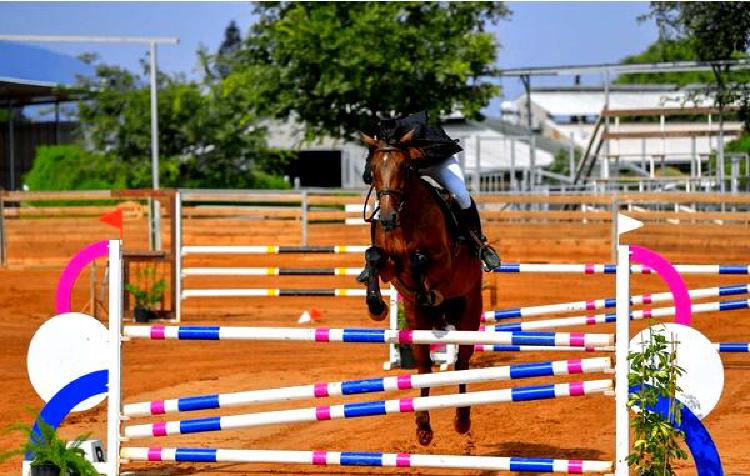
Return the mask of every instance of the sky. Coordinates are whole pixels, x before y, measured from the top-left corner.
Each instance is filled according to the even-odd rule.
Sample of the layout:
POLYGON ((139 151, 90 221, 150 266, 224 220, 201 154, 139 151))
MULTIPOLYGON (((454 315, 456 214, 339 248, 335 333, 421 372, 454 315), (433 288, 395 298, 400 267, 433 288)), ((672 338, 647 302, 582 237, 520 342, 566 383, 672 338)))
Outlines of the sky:
MULTIPOLYGON (((0 34, 139 35, 170 36, 179 38, 180 44, 160 46, 157 57, 160 69, 171 73, 182 72, 192 77, 197 74, 196 51, 201 43, 214 52, 222 40, 224 27, 232 20, 236 20, 242 32, 246 32, 252 21, 251 6, 248 2, 0 2, 0 34)), ((627 55, 641 52, 658 37, 654 22, 636 23, 637 16, 648 12, 648 2, 508 2, 509 7, 514 13, 511 19, 491 28, 501 42, 498 65, 506 67, 533 66, 550 66, 570 64, 615 63, 627 55)), ((148 48, 143 45, 58 44, 43 43, 35 46, 73 56, 86 52, 98 52, 105 62, 138 69, 140 59, 145 57, 148 48)), ((512 98, 523 92, 518 78, 503 79, 504 98, 512 98)), ((572 78, 564 77, 559 79, 539 78, 534 84, 572 84, 572 78)), ((1 57, 3 51, 0 47, 0 69, 4 62, 14 60, 1 57)), ((584 78, 585 82, 596 82, 597 78, 584 78)))

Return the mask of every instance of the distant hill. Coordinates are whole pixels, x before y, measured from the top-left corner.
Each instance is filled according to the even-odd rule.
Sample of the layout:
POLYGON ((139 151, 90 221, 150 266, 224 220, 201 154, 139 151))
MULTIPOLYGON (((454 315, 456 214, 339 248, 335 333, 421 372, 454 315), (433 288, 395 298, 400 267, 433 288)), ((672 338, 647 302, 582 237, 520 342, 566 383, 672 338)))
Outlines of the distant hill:
POLYGON ((24 44, 8 42, 0 42, 0 76, 5 76, 29 80, 48 81, 64 84, 74 84, 76 75, 91 75, 95 72, 93 67, 85 64, 76 58, 71 56, 51 51, 42 47, 24 44))

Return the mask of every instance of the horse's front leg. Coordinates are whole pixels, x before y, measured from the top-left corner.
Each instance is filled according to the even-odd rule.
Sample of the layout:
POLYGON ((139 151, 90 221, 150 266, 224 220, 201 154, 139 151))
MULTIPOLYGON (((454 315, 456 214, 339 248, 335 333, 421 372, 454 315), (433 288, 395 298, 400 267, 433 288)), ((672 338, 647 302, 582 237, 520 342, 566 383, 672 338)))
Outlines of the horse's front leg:
MULTIPOLYGON (((479 327, 479 319, 482 309, 482 303, 481 288, 478 284, 475 289, 468 293, 467 292, 465 305, 457 320, 457 330, 466 331, 476 331, 479 327)), ((470 431, 471 425, 471 407, 467 406, 456 408, 454 423, 454 428, 458 433, 464 434, 470 431)), ((464 370, 468 370, 470 366, 470 361, 474 351, 474 346, 470 345, 459 345, 458 354, 454 367, 456 371, 464 370)), ((463 395, 466 391, 466 384, 459 384, 459 393, 463 395)))
POLYGON ((365 254, 366 266, 368 273, 366 297, 366 301, 371 319, 375 321, 383 321, 388 313, 388 308, 382 298, 382 294, 380 288, 379 271, 385 260, 383 251, 379 247, 372 246, 366 250, 365 254))
MULTIPOLYGON (((409 301, 405 301, 405 309, 407 320, 411 329, 425 330, 430 328, 429 323, 429 318, 423 310, 416 303, 409 301)), ((429 445, 433 438, 433 431, 430 424, 430 416, 428 411, 423 410, 415 412, 416 434, 417 438, 420 444, 424 446, 429 445)), ((429 374, 432 370, 432 363, 430 353, 430 346, 425 344, 412 345, 413 352, 417 369, 419 374, 429 374)), ((430 395, 430 387, 425 387, 420 389, 420 396, 425 397, 430 395)))

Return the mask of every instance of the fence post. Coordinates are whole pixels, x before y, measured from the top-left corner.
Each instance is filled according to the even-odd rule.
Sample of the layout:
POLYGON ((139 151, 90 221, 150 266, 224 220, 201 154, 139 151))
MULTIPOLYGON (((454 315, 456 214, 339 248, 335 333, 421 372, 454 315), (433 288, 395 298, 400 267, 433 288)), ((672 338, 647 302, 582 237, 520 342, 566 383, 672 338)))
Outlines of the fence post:
POLYGON ((179 189, 174 195, 173 216, 172 225, 174 229, 173 234, 172 250, 173 258, 173 294, 174 320, 178 322, 181 320, 181 304, 182 272, 181 268, 182 262, 182 199, 179 189))
POLYGON ((301 241, 303 246, 307 246, 308 242, 308 196, 307 191, 302 191, 301 202, 301 241))

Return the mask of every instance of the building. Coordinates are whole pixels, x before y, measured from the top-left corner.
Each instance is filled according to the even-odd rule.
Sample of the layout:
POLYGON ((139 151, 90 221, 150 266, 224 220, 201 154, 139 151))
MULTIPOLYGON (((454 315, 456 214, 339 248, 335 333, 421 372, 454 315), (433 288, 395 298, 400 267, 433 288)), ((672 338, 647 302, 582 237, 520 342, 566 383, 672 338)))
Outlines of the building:
MULTIPOLYGON (((482 121, 467 120, 460 115, 455 114, 445 119, 443 126, 449 136, 458 140, 464 150, 459 154, 458 159, 464 170, 470 189, 476 191, 476 183, 481 184, 481 191, 491 191, 509 189, 512 183, 521 184, 528 175, 533 161, 536 168, 549 166, 553 161, 556 151, 567 148, 567 142, 545 137, 530 139, 526 129, 497 119, 490 119, 482 121)), ((357 142, 322 137, 313 141, 305 141, 302 127, 292 120, 284 122, 268 121, 264 124, 268 130, 268 143, 270 147, 299 151, 299 157, 289 169, 290 180, 304 187, 326 187, 359 188, 363 186, 362 177, 367 150, 357 142)))

